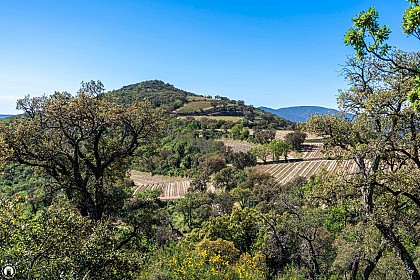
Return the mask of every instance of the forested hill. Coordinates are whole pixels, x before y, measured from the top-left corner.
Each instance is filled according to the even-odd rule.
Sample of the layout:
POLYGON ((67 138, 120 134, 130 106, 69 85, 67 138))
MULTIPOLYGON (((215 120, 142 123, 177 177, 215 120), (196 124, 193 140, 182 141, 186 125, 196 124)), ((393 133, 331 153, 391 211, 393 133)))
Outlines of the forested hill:
POLYGON ((153 104, 158 107, 166 105, 166 106, 171 105, 170 107, 175 106, 179 107, 186 103, 188 96, 197 96, 196 94, 179 89, 168 83, 158 80, 151 80, 142 82, 125 86, 120 89, 114 90, 108 93, 117 97, 119 102, 128 104, 132 103, 136 99, 140 100, 147 99, 153 104))
POLYGON ((213 97, 209 95, 207 96, 200 95, 180 89, 168 83, 158 80, 151 80, 125 86, 120 89, 110 91, 108 94, 115 96, 118 103, 130 104, 135 100, 149 100, 154 106, 163 108, 170 114, 181 117, 193 117, 197 118, 209 117, 227 120, 235 122, 242 121, 246 126, 255 127, 281 129, 290 129, 294 127, 294 122, 246 104, 241 100, 232 100, 227 97, 217 95, 213 97))
POLYGON ((6 118, 11 116, 13 115, 10 115, 0 114, 0 119, 6 118))

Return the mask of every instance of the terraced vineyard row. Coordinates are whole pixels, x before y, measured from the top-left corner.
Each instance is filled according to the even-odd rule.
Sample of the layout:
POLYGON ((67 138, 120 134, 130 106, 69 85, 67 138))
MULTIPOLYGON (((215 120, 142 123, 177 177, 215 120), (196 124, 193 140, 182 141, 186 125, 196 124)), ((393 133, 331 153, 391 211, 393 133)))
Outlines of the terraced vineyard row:
POLYGON ((324 155, 321 151, 323 147, 323 144, 321 143, 305 143, 302 148, 302 149, 304 153, 304 159, 320 159, 324 157, 324 155))
MULTIPOLYGON (((289 159, 303 158, 306 159, 324 159, 324 154, 322 153, 323 143, 305 143, 302 147, 301 154, 294 151, 290 152, 288 156, 289 159)), ((229 139, 219 139, 224 142, 225 146, 231 147, 234 152, 240 152, 238 151, 246 152, 258 145, 249 142, 229 139)), ((267 160, 272 162, 272 157, 268 155, 267 160)), ((260 159, 259 162, 263 162, 260 159)))
POLYGON ((346 161, 340 160, 316 160, 312 161, 304 161, 289 163, 283 163, 277 164, 267 165, 265 171, 272 175, 279 183, 283 184, 291 181, 295 178, 300 176, 308 178, 316 174, 322 170, 325 170, 329 172, 341 171, 345 171, 346 175, 356 174, 358 170, 357 165, 353 161, 347 160, 346 161))
POLYGON ((225 146, 230 147, 231 147, 233 152, 246 152, 250 150, 257 145, 249 142, 236 140, 228 139, 220 139, 220 141, 224 142, 225 146))
POLYGON ((135 182, 136 186, 134 193, 139 191, 148 189, 153 190, 158 189, 162 189, 163 193, 160 197, 162 199, 177 199, 184 196, 190 186, 190 181, 185 178, 179 177, 172 177, 157 175, 152 175, 149 173, 132 170, 131 173, 131 179, 135 182))
POLYGON ((159 183, 148 185, 141 185, 136 188, 134 192, 135 194, 139 191, 145 190, 150 189, 148 190, 162 189, 162 195, 159 197, 162 199, 178 199, 185 196, 185 195, 187 191, 190 186, 190 182, 188 181, 173 181, 171 182, 167 182, 159 183))

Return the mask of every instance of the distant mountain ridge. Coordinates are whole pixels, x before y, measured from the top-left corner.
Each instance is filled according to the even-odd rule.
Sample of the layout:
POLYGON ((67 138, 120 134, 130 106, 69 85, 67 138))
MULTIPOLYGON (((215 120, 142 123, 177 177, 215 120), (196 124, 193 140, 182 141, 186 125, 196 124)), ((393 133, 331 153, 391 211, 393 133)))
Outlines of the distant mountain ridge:
POLYGON ((13 116, 14 115, 6 114, 0 114, 0 119, 1 119, 13 116))
MULTIPOLYGON (((292 106, 294 107, 289 107, 274 109, 267 107, 258 107, 263 110, 274 114, 278 116, 294 122, 305 122, 311 115, 316 114, 338 114, 339 112, 338 110, 334 109, 317 106, 292 106)), ((353 115, 347 115, 350 119, 353 115)))

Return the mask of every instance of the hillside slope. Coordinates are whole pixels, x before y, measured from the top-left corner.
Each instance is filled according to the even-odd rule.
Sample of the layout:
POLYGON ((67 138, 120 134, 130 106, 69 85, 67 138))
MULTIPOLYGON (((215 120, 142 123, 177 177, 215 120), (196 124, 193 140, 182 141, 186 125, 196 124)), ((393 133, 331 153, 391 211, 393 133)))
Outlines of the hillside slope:
POLYGON ((210 96, 203 96, 177 88, 170 84, 157 80, 152 80, 125 86, 120 89, 110 91, 107 94, 115 97, 119 103, 129 104, 136 100, 149 100, 154 106, 162 108, 170 114, 174 116, 185 117, 215 117, 219 118, 226 117, 227 121, 233 117, 240 117, 245 126, 278 129, 291 129, 294 125, 294 123, 281 117, 246 104, 240 100, 231 100, 227 97, 217 96, 213 98, 210 96))

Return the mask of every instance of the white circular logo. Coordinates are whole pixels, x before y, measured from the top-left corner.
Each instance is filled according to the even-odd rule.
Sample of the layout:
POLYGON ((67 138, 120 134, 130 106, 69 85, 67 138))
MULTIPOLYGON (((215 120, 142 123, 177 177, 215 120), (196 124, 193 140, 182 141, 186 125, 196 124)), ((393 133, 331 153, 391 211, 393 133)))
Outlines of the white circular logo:
POLYGON ((6 265, 2 267, 2 272, 3 276, 7 279, 11 279, 16 273, 16 272, 15 268, 11 265, 6 265))

